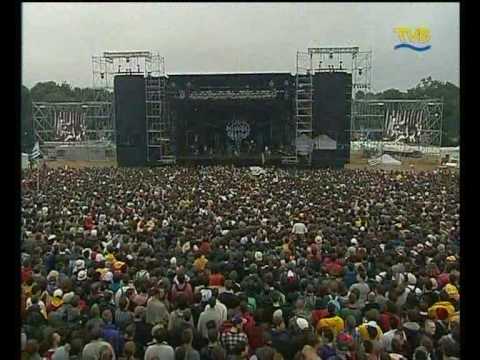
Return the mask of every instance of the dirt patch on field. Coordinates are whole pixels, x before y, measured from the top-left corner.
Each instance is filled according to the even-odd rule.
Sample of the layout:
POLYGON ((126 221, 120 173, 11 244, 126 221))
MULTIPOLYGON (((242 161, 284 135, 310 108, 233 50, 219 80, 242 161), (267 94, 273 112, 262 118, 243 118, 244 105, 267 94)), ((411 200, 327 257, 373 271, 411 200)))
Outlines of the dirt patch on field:
MULTIPOLYGON (((350 163, 345 166, 346 169, 374 169, 395 170, 408 171, 406 170, 425 171, 431 171, 439 168, 439 164, 440 162, 438 157, 432 156, 420 158, 398 158, 403 164, 399 166, 380 166, 372 167, 368 165, 368 159, 363 157, 361 153, 356 152, 351 154, 350 163)), ((117 163, 115 160, 101 161, 93 161, 89 160, 83 161, 51 160, 46 162, 48 167, 55 168, 67 166, 71 168, 76 168, 97 167, 101 168, 106 167, 117 167, 117 163)))
POLYGON ((79 161, 59 160, 50 160, 46 162, 47 166, 51 168, 55 168, 68 166, 70 168, 74 168, 97 167, 101 168, 108 167, 117 167, 117 162, 113 160, 101 161, 85 161, 77 160, 79 161))
POLYGON ((356 152, 351 154, 350 163, 345 166, 345 168, 350 169, 366 169, 364 168, 373 169, 398 170, 404 171, 408 170, 423 171, 431 171, 439 168, 440 160, 438 156, 425 156, 421 158, 416 158, 400 157, 396 158, 402 162, 402 164, 398 166, 378 166, 372 167, 368 165, 368 159, 363 157, 361 153, 356 152))

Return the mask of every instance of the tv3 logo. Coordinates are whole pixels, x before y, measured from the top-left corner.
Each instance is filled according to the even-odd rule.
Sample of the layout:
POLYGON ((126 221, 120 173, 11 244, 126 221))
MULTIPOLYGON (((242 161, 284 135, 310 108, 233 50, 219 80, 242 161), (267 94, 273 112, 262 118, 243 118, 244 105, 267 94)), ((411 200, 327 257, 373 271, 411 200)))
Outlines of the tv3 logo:
POLYGON ((430 49, 432 45, 427 44, 431 39, 431 32, 429 28, 425 27, 420 27, 414 28, 402 26, 394 28, 394 31, 397 35, 400 41, 400 43, 394 46, 394 49, 405 48, 417 51, 424 51, 430 49), (423 46, 415 45, 417 44, 421 44, 423 46))

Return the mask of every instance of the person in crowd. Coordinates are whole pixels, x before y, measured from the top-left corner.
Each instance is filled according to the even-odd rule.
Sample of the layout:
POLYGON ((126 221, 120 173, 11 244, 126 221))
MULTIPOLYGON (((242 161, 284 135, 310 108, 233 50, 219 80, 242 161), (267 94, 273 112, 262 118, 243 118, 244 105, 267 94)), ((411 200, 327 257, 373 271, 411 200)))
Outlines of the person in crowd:
POLYGON ((99 327, 95 327, 90 331, 90 335, 91 341, 83 347, 82 355, 82 359, 101 359, 102 356, 106 357, 109 349, 113 359, 116 359, 114 351, 110 343, 102 339, 102 329, 99 327))
POLYGON ((188 328, 183 330, 182 337, 182 343, 175 351, 175 359, 182 360, 200 360, 200 356, 199 352, 192 347, 193 337, 193 330, 188 328))
MULTIPOLYGON (((191 168, 173 166, 147 169, 86 168, 52 168, 45 172, 43 180, 50 186, 25 186, 22 193, 21 296, 23 339, 22 359, 51 358, 113 359, 226 358, 317 358, 321 355, 343 359, 383 358, 398 359, 454 359, 459 357, 460 279, 460 260, 459 175, 446 170, 405 172, 358 169, 333 170, 329 169, 301 170, 294 177, 286 170, 270 168, 258 177, 241 168, 218 166, 191 168), (323 342, 316 342, 315 329, 323 342)), ((26 183, 36 181, 35 172, 26 170, 22 175, 26 183)))
POLYGON ((166 327, 162 325, 156 325, 152 330, 152 336, 154 340, 154 343, 149 345, 145 351, 144 360, 152 360, 156 359, 175 360, 175 353, 173 348, 167 343, 168 337, 168 333, 166 327))
POLYGON ((204 311, 200 315, 198 322, 197 329, 199 334, 206 340, 208 340, 208 332, 210 328, 219 329, 223 322, 221 314, 217 311, 215 307, 217 300, 215 296, 212 296, 209 300, 208 304, 204 311))
POLYGON ((237 347, 237 345, 241 343, 244 344, 248 344, 248 338, 244 331, 243 332, 243 327, 246 322, 246 320, 239 314, 234 315, 231 321, 233 326, 221 334, 220 338, 220 342, 227 352, 228 355, 237 355, 235 354, 237 347))
POLYGON ((208 344, 204 346, 201 350, 200 354, 201 360, 225 360, 227 356, 225 349, 221 346, 218 335, 219 335, 218 330, 213 327, 208 329, 207 333, 208 339, 208 344))
POLYGON ((152 295, 147 303, 146 310, 146 321, 148 325, 154 326, 158 324, 168 324, 169 316, 169 312, 167 306, 165 302, 165 293, 164 289, 160 288, 156 288, 152 290, 152 295))

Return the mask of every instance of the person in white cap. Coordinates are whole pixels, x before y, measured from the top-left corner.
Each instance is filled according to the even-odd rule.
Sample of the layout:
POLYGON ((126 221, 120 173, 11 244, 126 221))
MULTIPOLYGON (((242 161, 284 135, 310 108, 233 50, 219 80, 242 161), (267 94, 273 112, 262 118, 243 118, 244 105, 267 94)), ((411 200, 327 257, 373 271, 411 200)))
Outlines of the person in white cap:
POLYGON ((86 280, 87 278, 87 271, 83 270, 80 270, 77 274, 77 281, 81 282, 86 280))

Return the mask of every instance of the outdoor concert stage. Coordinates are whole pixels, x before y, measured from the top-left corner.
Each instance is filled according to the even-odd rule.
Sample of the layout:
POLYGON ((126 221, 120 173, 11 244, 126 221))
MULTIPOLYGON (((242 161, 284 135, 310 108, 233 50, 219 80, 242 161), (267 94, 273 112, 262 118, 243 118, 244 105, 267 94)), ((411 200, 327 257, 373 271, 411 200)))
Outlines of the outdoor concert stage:
MULTIPOLYGON (((298 149, 298 143, 311 141, 311 161, 307 164, 316 167, 342 167, 349 161, 350 127, 351 75, 344 72, 317 73, 309 78, 312 83, 303 88, 299 85, 297 76, 288 73, 186 74, 172 74, 164 78, 151 78, 133 75, 116 76, 114 89, 116 122, 117 160, 119 166, 155 166, 172 162, 185 165, 196 165, 233 164, 242 166, 283 165, 298 149), (310 134, 303 134, 298 128, 309 119, 311 123, 310 134)), ((298 165, 306 164, 300 155, 298 165)))

